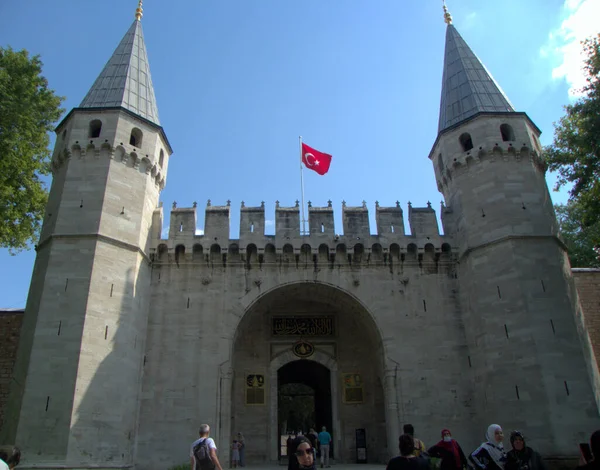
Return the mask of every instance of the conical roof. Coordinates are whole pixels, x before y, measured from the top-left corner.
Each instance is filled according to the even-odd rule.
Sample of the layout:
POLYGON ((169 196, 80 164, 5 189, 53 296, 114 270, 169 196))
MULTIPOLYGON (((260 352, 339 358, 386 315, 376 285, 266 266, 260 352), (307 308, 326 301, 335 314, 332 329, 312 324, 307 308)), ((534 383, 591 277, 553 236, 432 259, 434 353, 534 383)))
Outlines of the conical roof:
POLYGON ((515 112, 513 107, 501 89, 481 62, 466 43, 452 24, 448 24, 447 28, 441 98, 439 125, 438 131, 440 132, 480 112, 515 112))
POLYGON ((131 26, 81 103, 80 108, 103 108, 122 107, 156 124, 160 125, 155 95, 152 83, 142 28, 141 21, 137 18, 131 26))

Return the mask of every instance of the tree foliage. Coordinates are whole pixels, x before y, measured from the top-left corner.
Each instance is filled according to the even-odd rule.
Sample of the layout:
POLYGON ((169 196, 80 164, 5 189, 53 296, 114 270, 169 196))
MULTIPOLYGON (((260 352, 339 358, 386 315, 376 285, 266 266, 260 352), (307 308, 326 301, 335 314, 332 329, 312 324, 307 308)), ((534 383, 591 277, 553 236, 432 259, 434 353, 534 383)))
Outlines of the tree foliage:
POLYGON ((50 168, 49 132, 53 130, 53 125, 60 117, 63 111, 60 107, 63 98, 55 95, 54 91, 48 88, 47 80, 42 76, 42 63, 39 56, 30 57, 27 51, 15 51, 11 48, 0 48, 0 247, 9 248, 14 252, 27 247, 29 243, 35 239, 39 233, 47 199, 47 190, 40 177, 49 174, 50 168))
POLYGON ((595 240, 600 239, 600 219, 595 222, 584 227, 581 221, 584 211, 576 202, 571 201, 567 204, 561 204, 555 206, 556 213, 562 237, 568 249, 571 266, 575 268, 600 267, 600 260, 598 256, 598 248, 595 240))
MULTIPOLYGON (((574 103, 565 107, 565 114, 555 126, 555 134, 553 144, 544 150, 550 171, 558 171, 557 189, 568 183, 573 185, 570 193, 571 201, 576 202, 579 217, 584 227, 594 225, 600 216, 600 35, 583 41, 583 52, 586 57, 585 62, 586 84, 583 90, 583 97, 574 103)), ((593 243, 600 244, 600 238, 595 238, 593 243)))

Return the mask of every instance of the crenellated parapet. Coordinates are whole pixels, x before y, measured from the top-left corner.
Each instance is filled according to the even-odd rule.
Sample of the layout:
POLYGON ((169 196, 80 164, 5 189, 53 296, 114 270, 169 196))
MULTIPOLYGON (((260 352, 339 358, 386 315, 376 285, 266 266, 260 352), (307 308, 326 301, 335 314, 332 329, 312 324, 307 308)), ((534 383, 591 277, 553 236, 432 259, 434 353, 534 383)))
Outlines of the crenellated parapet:
POLYGON ((56 174, 68 160, 73 158, 82 161, 90 159, 100 159, 113 160, 120 163, 136 172, 146 175, 151 178, 156 186, 161 190, 165 187, 165 177, 161 169, 157 164, 152 162, 151 157, 147 155, 142 156, 137 150, 127 150, 122 144, 114 147, 107 142, 100 144, 92 140, 86 145, 82 145, 77 141, 69 148, 65 147, 60 150, 55 152, 51 162, 51 169, 53 174, 56 174))
POLYGON ((196 204, 190 208, 178 208, 175 203, 171 211, 169 236, 166 240, 159 237, 162 224, 162 206, 155 210, 151 256, 157 263, 182 262, 209 262, 226 265, 252 262, 280 263, 284 260, 311 263, 319 261, 340 264, 384 264, 408 261, 416 264, 425 259, 433 261, 443 258, 449 262, 453 250, 452 237, 440 234, 435 211, 429 203, 427 207, 413 207, 409 203, 408 218, 412 233, 407 235, 404 228, 403 213, 399 203, 391 207, 382 207, 376 202, 377 234, 371 234, 367 204, 352 207, 342 203, 343 234, 336 234, 334 227, 334 210, 330 200, 327 206, 319 207, 308 204, 308 230, 303 234, 302 230, 299 203, 290 207, 283 207, 277 201, 275 211, 275 235, 265 235, 266 220, 264 202, 257 206, 246 206, 243 202, 240 211, 240 238, 231 238, 230 233, 230 201, 226 205, 214 206, 209 199, 205 209, 204 234, 196 235, 197 219, 196 204))

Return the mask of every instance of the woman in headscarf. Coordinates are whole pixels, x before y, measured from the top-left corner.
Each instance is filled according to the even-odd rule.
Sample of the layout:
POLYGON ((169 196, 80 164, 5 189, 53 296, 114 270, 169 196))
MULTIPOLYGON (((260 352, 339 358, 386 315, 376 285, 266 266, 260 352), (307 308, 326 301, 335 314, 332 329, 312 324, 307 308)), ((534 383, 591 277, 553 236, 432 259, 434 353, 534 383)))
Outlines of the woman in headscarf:
POLYGON ((503 445, 503 432, 501 427, 497 424, 493 424, 488 427, 485 437, 487 442, 482 443, 469 457, 476 469, 487 470, 504 470, 504 466, 506 461, 506 454, 503 445))
POLYGON ((443 429, 441 432, 442 439, 436 444, 430 448, 427 452, 431 458, 436 458, 441 459, 440 470, 460 470, 468 466, 467 460, 460 446, 456 440, 452 438, 451 432, 447 429, 443 429))
POLYGON ((241 467, 245 467, 245 441, 243 436, 241 432, 237 432, 237 439, 239 446, 239 463, 241 467))
POLYGON ((510 439, 512 450, 508 452, 505 470, 545 470, 541 455, 526 445, 523 434, 519 431, 513 431, 510 435, 510 439))
POLYGON ((308 438, 304 436, 298 436, 293 441, 290 447, 290 457, 288 466, 288 470, 316 470, 316 467, 314 455, 314 450, 308 438))

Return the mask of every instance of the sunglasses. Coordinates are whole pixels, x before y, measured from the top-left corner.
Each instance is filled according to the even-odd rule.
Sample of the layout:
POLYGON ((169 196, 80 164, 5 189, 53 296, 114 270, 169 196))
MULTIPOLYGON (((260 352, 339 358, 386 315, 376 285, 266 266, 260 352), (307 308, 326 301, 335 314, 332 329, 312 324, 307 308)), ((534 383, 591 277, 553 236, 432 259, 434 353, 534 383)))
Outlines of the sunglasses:
POLYGON ((313 454, 313 450, 312 448, 308 448, 310 449, 302 450, 303 449, 298 450, 294 453, 297 457, 310 456, 308 455, 312 456, 313 454))

